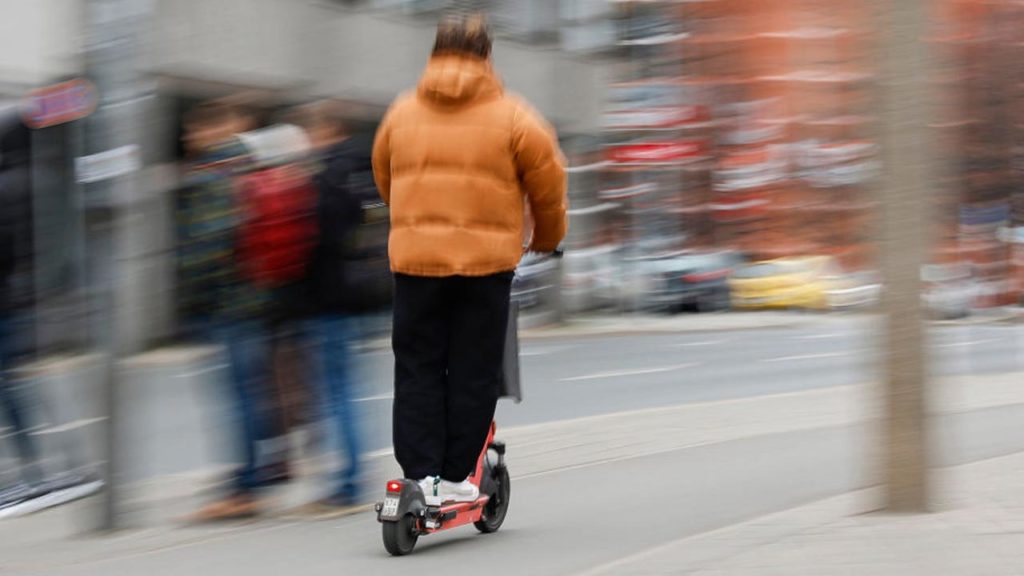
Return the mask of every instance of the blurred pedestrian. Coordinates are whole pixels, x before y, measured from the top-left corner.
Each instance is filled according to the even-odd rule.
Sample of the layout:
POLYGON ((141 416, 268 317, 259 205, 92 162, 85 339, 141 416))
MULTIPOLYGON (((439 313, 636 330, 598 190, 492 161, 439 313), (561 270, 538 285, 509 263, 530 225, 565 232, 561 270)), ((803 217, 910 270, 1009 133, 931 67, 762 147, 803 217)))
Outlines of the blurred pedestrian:
POLYGON ((34 240, 38 233, 34 226, 29 148, 30 130, 17 119, 0 118, 0 422, 6 421, 12 431, 7 436, 12 442, 18 461, 18 478, 11 486, 0 486, 0 508, 5 516, 14 516, 60 505, 90 495, 104 485, 89 465, 78 465, 81 457, 72 450, 58 450, 62 454, 46 453, 41 449, 55 445, 40 445, 35 436, 46 427, 45 415, 47 406, 37 379, 29 376, 27 370, 16 370, 16 364, 32 357, 36 351, 34 314, 36 299, 33 280, 35 267, 34 240), (59 467, 51 462, 61 456, 67 466, 59 467))
POLYGON ((467 479, 484 444, 498 399, 512 278, 523 251, 525 202, 534 218, 531 249, 542 253, 555 250, 566 232, 566 178, 563 159, 554 130, 526 102, 505 92, 491 63, 491 36, 481 15, 446 20, 439 26, 432 55, 416 91, 399 98, 389 110, 377 134, 372 158, 379 191, 391 208, 390 258, 395 280, 393 347, 395 356, 394 451, 406 477, 419 480, 430 500, 474 500, 479 490, 467 479))
POLYGON ((307 387, 305 355, 301 353, 303 316, 308 305, 303 290, 318 235, 316 216, 317 189, 313 181, 314 170, 309 158, 312 151, 308 135, 299 127, 292 124, 278 123, 238 135, 247 148, 247 170, 238 183, 238 197, 245 216, 238 237, 238 258, 246 279, 267 290, 271 297, 267 318, 270 341, 270 425, 274 440, 272 447, 285 459, 290 447, 289 435, 292 429, 302 422, 302 396, 307 387))
POLYGON ((358 405, 354 402, 357 383, 355 345, 364 336, 363 322, 365 315, 379 311, 391 303, 392 282, 387 259, 387 211, 373 183, 371 157, 372 141, 350 135, 343 121, 344 109, 335 102, 321 102, 301 108, 295 119, 309 134, 319 166, 315 181, 318 193, 317 214, 319 237, 307 283, 307 300, 311 306, 310 331, 312 356, 319 371, 317 401, 334 450, 343 460, 333 480, 330 493, 307 510, 314 514, 345 513, 360 504, 363 488, 361 457, 363 445, 358 405))
POLYGON ((268 292, 247 277, 238 251, 244 220, 237 191, 237 179, 247 168, 247 150, 237 136, 250 122, 237 108, 209 102, 196 107, 186 119, 186 141, 196 155, 186 170, 184 191, 179 204, 179 239, 180 297, 187 320, 198 333, 222 345, 228 358, 231 408, 237 425, 241 465, 234 473, 228 494, 195 514, 195 520, 216 520, 251 516, 259 512, 259 489, 286 478, 279 462, 265 454, 266 442, 271 436, 268 414, 268 380, 270 367, 268 359, 268 339, 265 316, 270 297, 268 292))
POLYGON ((19 462, 19 483, 9 487, 0 487, 0 509, 44 494, 48 491, 43 483, 43 471, 40 463, 38 446, 30 433, 35 407, 28 397, 28 382, 15 376, 13 369, 16 355, 17 315, 22 313, 27 304, 25 285, 16 280, 26 270, 30 256, 31 228, 30 196, 26 174, 27 164, 19 167, 8 150, 5 157, 0 158, 0 418, 5 419, 13 431, 11 436, 19 462))

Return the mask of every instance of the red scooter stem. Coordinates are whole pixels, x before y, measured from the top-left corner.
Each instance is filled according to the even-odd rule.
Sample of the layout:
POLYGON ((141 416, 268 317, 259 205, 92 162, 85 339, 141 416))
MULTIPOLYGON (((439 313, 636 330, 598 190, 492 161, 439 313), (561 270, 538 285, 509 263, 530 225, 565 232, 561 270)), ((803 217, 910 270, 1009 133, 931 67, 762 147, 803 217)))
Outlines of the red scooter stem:
MULTIPOLYGON (((479 498, 472 502, 461 502, 442 505, 437 516, 439 526, 432 528, 425 525, 422 530, 424 534, 430 534, 445 530, 462 526, 480 521, 490 496, 482 494, 479 498)), ((473 473, 468 479, 480 489, 484 463, 488 450, 494 440, 497 426, 492 422, 489 432, 473 473)))

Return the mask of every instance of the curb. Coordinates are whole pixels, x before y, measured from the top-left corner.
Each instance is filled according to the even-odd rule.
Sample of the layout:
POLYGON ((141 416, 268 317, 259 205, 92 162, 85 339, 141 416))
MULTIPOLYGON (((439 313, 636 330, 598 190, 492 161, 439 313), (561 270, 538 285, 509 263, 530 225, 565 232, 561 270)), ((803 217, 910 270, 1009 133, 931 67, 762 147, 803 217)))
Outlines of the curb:
POLYGON ((940 320, 932 321, 932 324, 942 326, 964 326, 994 324, 1015 324, 1024 321, 1024 309, 1016 307, 1003 307, 1001 308, 986 309, 976 311, 966 318, 951 320, 940 320))
POLYGON ((663 572, 654 567, 673 565, 683 573, 701 573, 741 553, 757 550, 799 535, 809 530, 821 529, 847 517, 869 513, 878 508, 875 502, 881 499, 880 489, 876 485, 811 501, 798 506, 762 515, 755 515, 721 527, 684 536, 613 561, 576 572, 571 576, 599 576, 632 573, 657 574, 663 572), (723 547, 722 542, 738 543, 723 547))
POLYGON ((731 323, 713 323, 694 315, 692 324, 686 320, 672 319, 657 319, 651 322, 649 317, 631 317, 627 315, 610 321, 604 325, 588 326, 585 321, 581 323, 570 322, 565 325, 533 328, 521 328, 519 333, 522 340, 539 340, 561 338, 586 338, 616 336, 700 333, 738 332, 747 331, 795 328, 811 324, 824 318, 819 316, 809 316, 805 315, 780 318, 755 320, 731 323))

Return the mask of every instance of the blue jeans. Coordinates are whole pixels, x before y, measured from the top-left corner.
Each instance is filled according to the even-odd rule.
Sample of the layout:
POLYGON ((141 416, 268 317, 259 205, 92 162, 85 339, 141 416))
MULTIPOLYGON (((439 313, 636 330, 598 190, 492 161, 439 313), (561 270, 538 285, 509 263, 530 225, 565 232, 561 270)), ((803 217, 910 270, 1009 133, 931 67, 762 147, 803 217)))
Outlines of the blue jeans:
POLYGON ((229 382, 235 420, 240 432, 239 445, 243 463, 236 476, 236 488, 241 492, 250 492, 262 486, 261 472, 260 443, 270 437, 271 428, 269 418, 270 390, 269 386, 271 363, 268 331, 260 320, 232 320, 215 323, 212 328, 212 337, 223 346, 228 359, 229 382))
POLYGON ((359 335, 358 318, 338 315, 324 315, 311 320, 311 334, 313 338, 313 357, 317 359, 318 383, 317 391, 321 415, 333 440, 332 446, 339 454, 343 453, 346 459, 338 474, 332 496, 341 499, 356 500, 360 495, 361 466, 360 459, 362 446, 358 411, 354 400, 356 384, 354 358, 352 347, 359 335))
POLYGON ((29 383, 16 381, 11 375, 10 370, 13 359, 13 346, 15 323, 10 317, 0 315, 0 408, 13 430, 14 443, 20 460, 23 480, 29 483, 40 481, 42 476, 38 461, 38 451, 34 441, 30 434, 30 413, 31 403, 27 397, 29 383))

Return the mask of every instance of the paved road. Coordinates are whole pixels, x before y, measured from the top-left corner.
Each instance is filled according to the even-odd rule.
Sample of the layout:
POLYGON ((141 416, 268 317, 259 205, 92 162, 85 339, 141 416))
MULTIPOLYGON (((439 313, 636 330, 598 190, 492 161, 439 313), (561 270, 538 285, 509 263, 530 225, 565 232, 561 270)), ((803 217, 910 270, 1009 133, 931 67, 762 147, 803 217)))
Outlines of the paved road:
MULTIPOLYGON (((62 563, 56 551, 31 573, 128 575, 213 574, 256 576, 293 572, 301 574, 400 574, 439 571, 449 574, 573 574, 672 540, 868 485, 871 429, 860 423, 757 436, 682 448, 651 456, 621 459, 515 479, 512 511, 505 528, 495 536, 477 536, 470 528, 425 539, 413 558, 389 559, 382 550, 378 526, 366 515, 326 522, 300 523, 272 522, 175 546, 152 546, 148 551, 131 554, 95 555, 95 561, 80 564, 62 563)), ((528 402, 501 407, 502 425, 535 424, 664 405, 729 399, 866 382, 874 377, 870 334, 864 322, 828 319, 809 327, 731 333, 679 334, 530 341, 522 347, 528 402)), ((1016 404, 937 417, 937 463, 952 465, 1024 450, 1024 404, 1016 404)), ((932 330, 935 372, 945 374, 1020 372, 1024 369, 1024 330, 1015 327, 960 326, 932 330)), ((376 416, 377 447, 386 443, 389 357, 385 353, 368 355, 365 406, 376 416)))
MULTIPOLYGON (((640 335, 524 342, 521 353, 526 401, 520 405, 503 402, 499 409, 499 421, 507 427, 644 408, 804 390, 869 382, 877 378, 878 331, 862 320, 829 318, 813 325, 796 328, 704 333, 640 335)), ((934 373, 942 375, 986 374, 1024 371, 1024 327, 974 325, 934 327, 930 333, 934 373)), ((368 420, 374 427, 372 449, 382 449, 389 443, 391 353, 379 352, 365 356, 366 386, 362 394, 368 420)))
MULTIPOLYGON (((679 333, 530 340, 522 345, 522 364, 526 401, 519 406, 504 401, 498 409, 501 426, 519 426, 644 408, 829 387, 867 382, 875 378, 877 330, 863 318, 821 317, 795 327, 726 332, 679 333)), ((153 462, 151 473, 177 472, 196 466, 195 447, 215 443, 220 451, 225 451, 226 425, 214 425, 215 412, 206 413, 184 425, 181 414, 194 414, 199 404, 214 405, 224 400, 212 378, 216 374, 202 368, 194 373, 212 380, 190 389, 180 386, 180 379, 158 381, 144 393, 161 395, 140 419, 138 438, 161 444, 160 464, 153 462), (160 441, 151 422, 160 420, 162 429, 174 430, 177 442, 160 441)), ((931 329, 936 374, 976 374, 1024 371, 1024 327, 975 325, 935 327, 931 329)), ((360 398, 370 451, 386 451, 390 443, 390 420, 392 359, 389 351, 363 354, 360 398)), ((10 476, 9 444, 0 429, 0 479, 10 476)))

